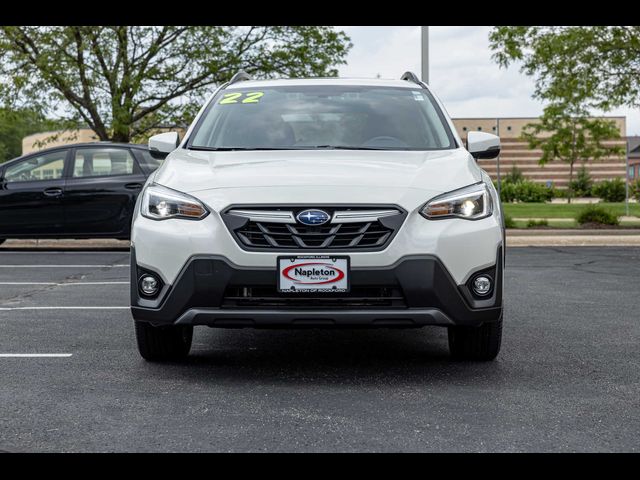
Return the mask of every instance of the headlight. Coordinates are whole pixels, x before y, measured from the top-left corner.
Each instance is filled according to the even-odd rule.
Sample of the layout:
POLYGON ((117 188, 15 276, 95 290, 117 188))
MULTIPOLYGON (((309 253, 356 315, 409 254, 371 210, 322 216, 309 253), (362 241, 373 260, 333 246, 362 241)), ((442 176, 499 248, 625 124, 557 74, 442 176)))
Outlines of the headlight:
POLYGON ((489 191, 484 183, 479 183, 438 196, 429 201, 420 211, 421 215, 428 219, 459 218, 474 220, 485 218, 492 214, 492 201, 489 191))
POLYGON ((179 218, 199 220, 207 216, 209 212, 198 200, 191 196, 168 188, 157 184, 151 184, 145 189, 141 205, 141 212, 144 217, 156 220, 161 220, 173 218, 179 218))

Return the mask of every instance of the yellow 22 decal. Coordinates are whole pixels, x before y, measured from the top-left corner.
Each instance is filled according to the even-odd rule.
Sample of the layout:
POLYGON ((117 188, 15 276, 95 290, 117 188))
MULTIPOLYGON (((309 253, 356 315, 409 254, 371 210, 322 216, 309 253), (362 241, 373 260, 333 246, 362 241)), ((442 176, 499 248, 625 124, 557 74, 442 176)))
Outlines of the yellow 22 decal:
POLYGON ((229 93, 225 94, 219 104, 222 105, 242 103, 245 104, 255 103, 259 103, 260 98, 264 96, 264 92, 250 92, 246 93, 229 93), (241 101, 239 100, 244 97, 241 101))

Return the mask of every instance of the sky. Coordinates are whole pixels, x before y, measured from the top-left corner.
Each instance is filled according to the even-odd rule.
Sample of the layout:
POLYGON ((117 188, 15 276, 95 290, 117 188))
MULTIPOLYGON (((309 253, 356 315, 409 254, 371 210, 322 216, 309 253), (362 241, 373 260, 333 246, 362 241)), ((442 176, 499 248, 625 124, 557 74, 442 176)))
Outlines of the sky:
MULTIPOLYGON (((543 104, 531 98, 534 88, 534 81, 520 72, 516 65, 502 70, 491 58, 488 36, 491 26, 430 26, 430 85, 435 93, 443 102, 451 117, 510 117, 537 116, 542 113, 543 104)), ((341 26, 336 28, 343 30, 350 36, 353 44, 345 65, 338 69, 341 77, 364 77, 399 78, 407 69, 420 75, 421 69, 420 50, 421 26, 341 26)), ((640 135, 640 112, 624 108, 605 113, 608 115, 627 116, 627 135, 640 135)))

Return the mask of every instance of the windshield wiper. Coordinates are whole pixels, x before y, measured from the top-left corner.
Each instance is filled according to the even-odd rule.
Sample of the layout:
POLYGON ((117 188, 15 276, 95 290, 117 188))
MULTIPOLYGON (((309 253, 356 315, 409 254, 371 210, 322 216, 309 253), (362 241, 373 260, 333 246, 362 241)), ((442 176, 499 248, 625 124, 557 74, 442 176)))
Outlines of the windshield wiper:
POLYGON ((219 151, 223 152, 232 151, 271 151, 294 150, 368 150, 377 151, 392 150, 392 148, 368 147, 329 145, 315 145, 313 146, 304 146, 282 147, 217 147, 195 146, 188 147, 190 150, 199 151, 219 151))
POLYGON ((317 149, 338 150, 390 150, 387 148, 372 147, 354 146, 350 146, 328 145, 320 145, 316 146, 305 147, 311 149, 317 149))
POLYGON ((195 146, 191 146, 188 150, 201 151, 223 151, 221 152, 230 151, 266 151, 289 150, 295 150, 298 148, 292 147, 215 147, 195 146))

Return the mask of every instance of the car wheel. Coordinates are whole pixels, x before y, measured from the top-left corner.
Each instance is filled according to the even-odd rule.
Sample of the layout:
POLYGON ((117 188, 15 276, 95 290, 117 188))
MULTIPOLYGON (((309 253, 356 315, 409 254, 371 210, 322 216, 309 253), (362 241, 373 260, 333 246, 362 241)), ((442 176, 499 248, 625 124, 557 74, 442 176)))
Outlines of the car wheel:
POLYGON ((177 360, 185 358, 189 353, 191 347, 193 332, 193 326, 154 326, 147 322, 135 321, 135 329, 138 348, 141 356, 148 361, 160 361, 177 360))
POLYGON ((0 245, 4 243, 6 240, 7 239, 1 239, 0 237, 0 245))
POLYGON ((448 336, 450 352, 453 358, 460 360, 489 361, 495 359, 500 350, 502 334, 502 319, 496 322, 486 323, 479 327, 467 327, 460 326, 452 327, 448 327, 448 336))

